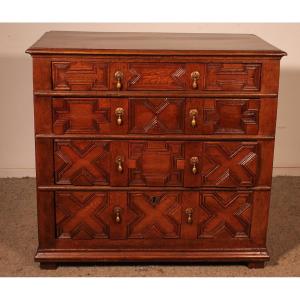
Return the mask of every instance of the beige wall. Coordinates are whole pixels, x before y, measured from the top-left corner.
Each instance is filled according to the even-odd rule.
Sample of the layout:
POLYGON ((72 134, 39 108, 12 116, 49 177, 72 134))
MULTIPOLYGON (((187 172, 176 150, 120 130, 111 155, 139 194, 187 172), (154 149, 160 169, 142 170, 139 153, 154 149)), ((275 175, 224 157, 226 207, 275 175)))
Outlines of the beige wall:
POLYGON ((256 34, 276 46, 288 52, 288 56, 282 59, 282 66, 280 88, 280 97, 277 124, 277 137, 275 153, 274 175, 300 175, 300 136, 299 132, 300 126, 300 97, 300 24, 118 24, 114 24, 0 24, 0 138, 0 177, 11 177, 34 176, 34 149, 33 126, 32 89, 32 72, 30 56, 23 52, 40 37, 45 31, 56 30, 103 31, 148 31, 181 32, 206 32, 229 33, 251 33, 256 34))

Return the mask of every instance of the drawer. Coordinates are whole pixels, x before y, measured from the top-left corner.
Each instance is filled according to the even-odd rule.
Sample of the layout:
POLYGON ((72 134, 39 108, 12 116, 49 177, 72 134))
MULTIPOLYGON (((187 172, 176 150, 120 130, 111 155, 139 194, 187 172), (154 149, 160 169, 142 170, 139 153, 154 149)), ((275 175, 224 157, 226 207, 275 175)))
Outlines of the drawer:
POLYGON ((271 179, 271 173, 273 141, 257 142, 218 142, 214 141, 196 142, 172 141, 118 141, 82 140, 75 139, 71 140, 55 140, 54 145, 54 171, 56 184, 75 185, 122 186, 198 187, 202 186, 221 187, 249 187, 269 183, 271 179))
POLYGON ((131 91, 181 91, 228 92, 256 92, 261 91, 262 63, 258 62, 250 62, 222 61, 218 60, 215 62, 205 61, 201 62, 171 61, 164 62, 158 61, 150 61, 139 62, 119 60, 119 62, 102 59, 91 59, 87 58, 83 59, 78 58, 70 60, 66 59, 62 60, 52 60, 51 65, 52 89, 58 91, 103 91, 108 90, 131 91))
POLYGON ((256 92, 261 90, 261 77, 262 63, 255 63, 223 62, 219 61, 215 63, 210 62, 188 63, 183 62, 179 63, 174 62, 170 63, 155 62, 149 63, 125 63, 113 64, 111 67, 111 89, 118 90, 154 90, 179 90, 223 92, 245 92, 249 91, 256 92))
POLYGON ((150 246, 158 247, 183 246, 189 240, 200 247, 209 246, 226 241, 233 244, 240 245, 240 243, 255 243, 255 239, 251 241, 252 232, 257 232, 262 225, 257 222, 257 216, 265 214, 266 192, 238 191, 207 191, 203 192, 159 191, 102 192, 58 191, 55 195, 55 216, 56 238, 59 243, 86 242, 98 247, 126 245, 129 240, 131 248, 150 246), (115 240, 119 240, 122 244, 116 244, 115 240))
POLYGON ((274 135, 275 127, 277 100, 265 98, 261 99, 215 98, 195 98, 149 97, 147 98, 52 98, 52 111, 53 133, 58 134, 143 134, 151 135, 160 134, 196 134, 209 135, 214 134, 231 135, 235 134, 244 135, 274 135))

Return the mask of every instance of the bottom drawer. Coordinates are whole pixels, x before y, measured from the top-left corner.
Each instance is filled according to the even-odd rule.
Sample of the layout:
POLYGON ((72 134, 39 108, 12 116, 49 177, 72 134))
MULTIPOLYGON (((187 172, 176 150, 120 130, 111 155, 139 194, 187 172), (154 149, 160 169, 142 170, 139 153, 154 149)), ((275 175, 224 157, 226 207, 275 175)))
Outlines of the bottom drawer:
POLYGON ((152 248, 173 248, 198 247, 202 248, 219 247, 244 247, 263 246, 265 242, 269 202, 269 191, 226 191, 130 191, 107 192, 97 191, 58 191, 54 193, 55 209, 55 243, 58 248, 152 248))

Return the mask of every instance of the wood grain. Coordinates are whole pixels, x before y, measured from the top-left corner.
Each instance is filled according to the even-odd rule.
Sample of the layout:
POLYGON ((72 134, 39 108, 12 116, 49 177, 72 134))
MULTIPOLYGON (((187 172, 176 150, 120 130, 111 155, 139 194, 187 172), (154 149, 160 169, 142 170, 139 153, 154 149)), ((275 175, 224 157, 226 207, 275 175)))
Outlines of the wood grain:
POLYGON ((180 54, 187 54, 192 55, 196 53, 202 55, 214 55, 221 53, 228 55, 238 55, 239 53, 245 55, 276 55, 281 56, 286 54, 286 53, 271 45, 254 35, 246 34, 218 34, 172 33, 128 33, 124 32, 120 33, 75 32, 67 31, 51 31, 45 33, 36 43, 26 51, 31 54, 46 53, 68 53, 119 54, 157 54, 161 55, 165 52, 167 56, 173 53, 180 54))
POLYGON ((48 32, 26 51, 33 56, 33 73, 37 187, 37 203, 39 246, 35 258, 43 269, 55 269, 59 262, 139 262, 178 261, 182 262, 223 261, 247 262, 249 268, 261 268, 269 258, 266 245, 278 96, 280 60, 286 53, 253 35, 226 34, 118 33, 48 32))

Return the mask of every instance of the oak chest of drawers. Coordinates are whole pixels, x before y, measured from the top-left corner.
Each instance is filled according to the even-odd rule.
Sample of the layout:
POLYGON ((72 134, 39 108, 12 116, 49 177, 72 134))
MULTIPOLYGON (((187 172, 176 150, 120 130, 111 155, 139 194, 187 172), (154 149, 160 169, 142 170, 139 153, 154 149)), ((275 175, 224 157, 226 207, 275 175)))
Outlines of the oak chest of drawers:
POLYGON ((249 267, 262 267, 269 257, 266 247, 266 238, 271 185, 280 60, 285 53, 253 35, 126 33, 48 32, 27 51, 33 58, 33 71, 39 247, 35 259, 45 268, 55 268, 59 262, 184 261, 231 261, 246 262, 249 267))

